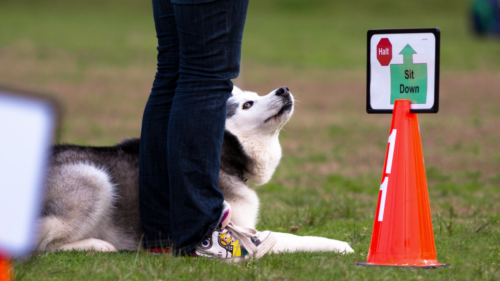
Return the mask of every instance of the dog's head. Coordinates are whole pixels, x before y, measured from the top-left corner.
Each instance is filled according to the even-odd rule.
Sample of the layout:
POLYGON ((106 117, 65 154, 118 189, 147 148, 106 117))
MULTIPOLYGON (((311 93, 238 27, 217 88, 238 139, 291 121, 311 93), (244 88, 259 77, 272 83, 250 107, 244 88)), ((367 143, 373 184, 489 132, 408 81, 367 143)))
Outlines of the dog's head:
POLYGON ((293 113, 294 105, 294 100, 292 95, 287 87, 282 87, 275 90, 264 96, 260 96, 253 92, 244 91, 234 86, 232 95, 227 102, 226 129, 240 137, 247 136, 260 136, 264 137, 277 135, 282 127, 289 119, 293 113))
POLYGON ((258 185, 263 184, 269 181, 281 157, 281 149, 278 138, 279 132, 292 115, 294 107, 294 98, 287 87, 281 87, 264 96, 260 96, 253 92, 243 91, 235 86, 232 95, 227 102, 226 129, 222 154, 222 167, 228 172, 249 180, 258 185))

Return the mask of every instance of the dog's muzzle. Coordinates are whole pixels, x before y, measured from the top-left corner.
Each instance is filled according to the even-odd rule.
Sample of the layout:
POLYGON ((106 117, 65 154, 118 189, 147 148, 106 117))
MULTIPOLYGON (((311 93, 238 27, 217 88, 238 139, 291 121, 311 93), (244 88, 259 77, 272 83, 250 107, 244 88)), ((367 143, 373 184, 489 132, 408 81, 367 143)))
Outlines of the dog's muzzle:
POLYGON ((276 96, 280 97, 283 101, 283 105, 279 111, 274 115, 266 119, 264 122, 267 122, 273 118, 277 118, 281 117, 284 113, 289 112, 293 107, 293 101, 288 87, 284 86, 282 87, 281 87, 275 91, 276 96))
POLYGON ((286 98, 290 98, 290 95, 289 88, 285 86, 284 86, 282 87, 281 87, 275 91, 275 93, 278 97, 279 96, 286 98))
POLYGON ((277 96, 281 97, 284 101, 284 107, 289 107, 290 110, 293 105, 292 98, 288 87, 284 86, 282 87, 281 87, 275 91, 276 96, 277 96))

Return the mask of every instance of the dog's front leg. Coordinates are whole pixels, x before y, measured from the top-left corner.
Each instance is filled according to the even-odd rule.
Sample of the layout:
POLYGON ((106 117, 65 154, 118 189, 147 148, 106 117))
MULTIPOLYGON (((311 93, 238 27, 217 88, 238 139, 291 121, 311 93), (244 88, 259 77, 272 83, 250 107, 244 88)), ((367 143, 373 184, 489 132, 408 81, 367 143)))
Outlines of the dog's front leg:
POLYGON ((347 242, 340 241, 321 237, 307 236, 298 236, 290 234, 285 233, 273 232, 277 237, 277 243, 271 249, 273 253, 290 252, 302 251, 303 252, 335 252, 343 254, 353 253, 354 251, 347 242))
POLYGON ((245 185, 246 186, 241 186, 238 190, 239 194, 235 195, 231 194, 224 194, 225 199, 231 206, 231 221, 236 225, 242 227, 254 228, 257 222, 259 209, 259 200, 255 191, 251 189, 245 185))

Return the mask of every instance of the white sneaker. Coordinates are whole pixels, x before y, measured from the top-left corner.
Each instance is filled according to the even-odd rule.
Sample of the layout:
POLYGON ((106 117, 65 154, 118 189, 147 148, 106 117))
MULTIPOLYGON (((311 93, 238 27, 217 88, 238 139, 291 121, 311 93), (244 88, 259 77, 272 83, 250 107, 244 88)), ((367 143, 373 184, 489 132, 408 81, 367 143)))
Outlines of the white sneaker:
POLYGON ((228 221, 230 217, 230 207, 228 203, 224 201, 224 206, 219 225, 213 232, 211 236, 199 244, 195 249, 196 255, 210 258, 225 259, 229 261, 242 261, 252 257, 259 258, 268 253, 277 242, 277 238, 272 232, 268 231, 259 232, 254 229, 239 227, 228 221))

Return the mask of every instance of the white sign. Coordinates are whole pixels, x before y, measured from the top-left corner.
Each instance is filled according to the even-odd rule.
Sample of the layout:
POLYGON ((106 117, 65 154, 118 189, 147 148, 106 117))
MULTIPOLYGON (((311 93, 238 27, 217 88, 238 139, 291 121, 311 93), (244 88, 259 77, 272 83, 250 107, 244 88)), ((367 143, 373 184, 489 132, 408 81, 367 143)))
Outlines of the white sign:
POLYGON ((392 113, 396 99, 410 99, 411 113, 428 112, 437 113, 439 106, 438 94, 439 90, 439 57, 440 35, 439 29, 422 29, 396 30, 368 30, 367 109, 367 113, 392 113))
POLYGON ((48 157, 54 129, 55 111, 49 103, 41 100, 17 96, 0 91, 0 250, 14 256, 24 255, 35 247, 36 220, 39 215, 48 157))

